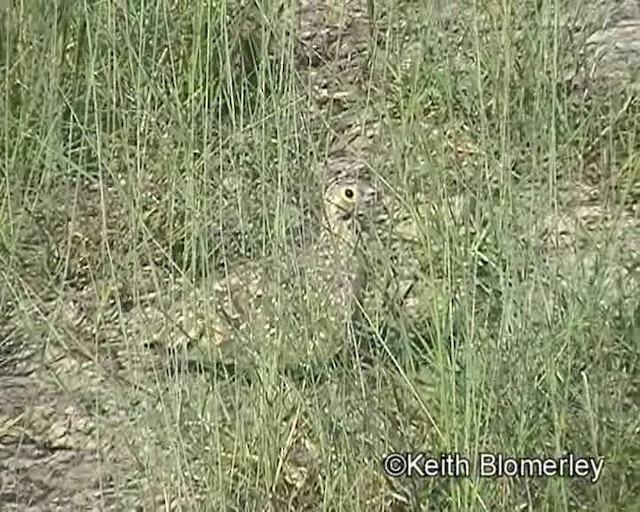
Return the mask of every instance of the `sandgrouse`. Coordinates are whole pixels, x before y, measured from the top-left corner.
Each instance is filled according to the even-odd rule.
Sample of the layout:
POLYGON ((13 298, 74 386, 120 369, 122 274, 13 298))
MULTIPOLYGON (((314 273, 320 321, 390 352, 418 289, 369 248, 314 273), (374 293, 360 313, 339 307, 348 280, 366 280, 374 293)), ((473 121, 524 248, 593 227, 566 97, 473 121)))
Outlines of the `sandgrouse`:
POLYGON ((243 265, 230 271, 223 278, 205 285, 191 286, 181 299, 164 308, 156 305, 144 309, 137 323, 142 328, 137 335, 145 339, 145 344, 172 348, 173 354, 185 349, 188 356, 216 360, 232 356, 240 348, 261 359, 275 355, 294 362, 322 359, 336 352, 345 342, 345 337, 361 308, 361 296, 366 276, 362 255, 362 234, 363 220, 376 198, 376 189, 359 179, 342 178, 326 187, 324 201, 324 216, 321 231, 316 241, 285 261, 274 258, 243 265))

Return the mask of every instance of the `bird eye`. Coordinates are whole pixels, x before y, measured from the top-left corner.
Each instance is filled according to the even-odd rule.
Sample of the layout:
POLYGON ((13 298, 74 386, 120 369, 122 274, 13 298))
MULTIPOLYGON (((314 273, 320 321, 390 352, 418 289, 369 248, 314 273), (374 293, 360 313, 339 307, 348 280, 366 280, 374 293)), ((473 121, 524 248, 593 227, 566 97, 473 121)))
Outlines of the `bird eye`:
POLYGON ((349 200, 353 200, 353 199, 355 196, 354 190, 351 188, 348 187, 344 189, 344 197, 349 200))

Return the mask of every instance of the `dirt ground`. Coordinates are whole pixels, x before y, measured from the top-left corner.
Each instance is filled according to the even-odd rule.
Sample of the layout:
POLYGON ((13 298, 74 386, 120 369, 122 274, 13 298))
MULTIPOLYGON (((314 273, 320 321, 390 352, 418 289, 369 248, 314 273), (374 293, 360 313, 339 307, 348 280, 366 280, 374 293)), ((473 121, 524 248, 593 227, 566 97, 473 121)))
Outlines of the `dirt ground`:
MULTIPOLYGON (((0 510, 14 511, 93 510, 122 510, 124 505, 116 491, 117 477, 123 468, 134 473, 136 468, 122 441, 122 433, 116 430, 109 435, 93 421, 92 403, 86 401, 81 392, 91 382, 105 382, 106 376, 94 373, 91 361, 67 354, 56 360, 65 351, 42 350, 46 329, 34 332, 14 330, 16 304, 0 302, 0 315, 6 326, 0 330, 0 510)), ((356 165, 367 150, 366 115, 353 111, 351 99, 366 80, 363 63, 371 35, 376 35, 369 23, 365 2, 350 2, 340 15, 330 12, 325 3, 318 0, 306 0, 299 13, 300 27, 299 69, 320 114, 327 117, 335 136, 328 156, 338 165, 356 165)), ((640 53, 640 4, 636 2, 618 2, 608 24, 587 24, 585 28, 600 26, 586 38, 586 61, 595 65, 575 73, 579 80, 597 80, 615 75, 635 79, 639 64, 628 57, 640 53)), ((53 318, 46 311, 42 318, 53 318)))
POLYGON ((32 350, 39 338, 35 337, 22 344, 15 337, 16 332, 3 330, 1 391, 0 396, 0 509, 5 510, 115 510, 117 501, 110 475, 115 468, 111 452, 112 443, 100 436, 87 411, 64 385, 75 381, 72 375, 64 375, 51 366, 41 364, 42 356, 32 350))
POLYGON ((85 412, 74 405, 71 400, 60 393, 46 388, 36 373, 0 377, 0 386, 3 392, 0 399, 2 432, 2 442, 0 446, 0 500, 3 510, 116 510, 116 497, 109 474, 109 464, 101 452, 103 448, 95 437, 93 427, 85 412))

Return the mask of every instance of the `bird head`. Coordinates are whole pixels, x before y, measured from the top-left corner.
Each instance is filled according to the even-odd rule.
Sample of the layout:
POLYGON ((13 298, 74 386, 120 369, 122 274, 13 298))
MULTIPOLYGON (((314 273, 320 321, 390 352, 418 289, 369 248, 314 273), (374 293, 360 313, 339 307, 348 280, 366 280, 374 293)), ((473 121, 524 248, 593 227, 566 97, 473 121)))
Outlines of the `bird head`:
POLYGON ((331 184, 327 188, 325 192, 326 219, 330 233, 346 241, 351 241, 356 239, 360 232, 363 217, 377 198, 377 190, 363 180, 350 179, 331 184))

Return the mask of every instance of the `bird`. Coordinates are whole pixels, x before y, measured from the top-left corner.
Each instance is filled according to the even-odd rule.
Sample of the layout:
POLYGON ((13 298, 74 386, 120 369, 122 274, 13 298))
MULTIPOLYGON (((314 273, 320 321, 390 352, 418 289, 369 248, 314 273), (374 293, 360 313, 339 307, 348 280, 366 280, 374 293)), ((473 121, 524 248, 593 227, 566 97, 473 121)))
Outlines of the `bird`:
POLYGON ((182 295, 164 303, 152 303, 145 306, 135 315, 137 328, 129 329, 133 336, 144 337, 144 347, 165 347, 175 354, 185 351, 188 359, 219 361, 235 357, 241 352, 260 359, 274 356, 288 363, 325 359, 338 351, 359 318, 367 275, 363 255, 363 229, 366 225, 367 212, 371 210, 380 193, 369 181, 351 177, 342 177, 325 185, 324 210, 317 239, 289 258, 269 258, 244 264, 230 269, 217 279, 207 280, 197 285, 184 281, 178 284, 182 295))

